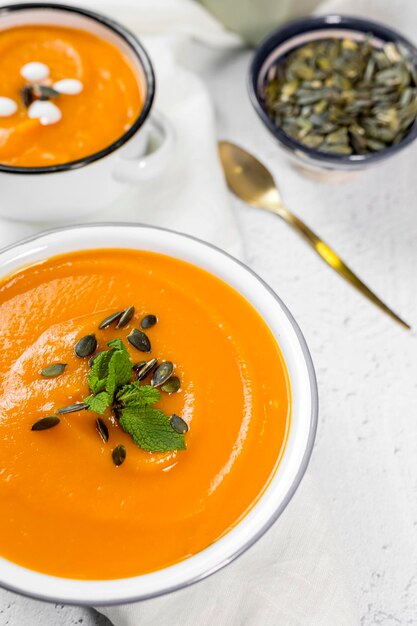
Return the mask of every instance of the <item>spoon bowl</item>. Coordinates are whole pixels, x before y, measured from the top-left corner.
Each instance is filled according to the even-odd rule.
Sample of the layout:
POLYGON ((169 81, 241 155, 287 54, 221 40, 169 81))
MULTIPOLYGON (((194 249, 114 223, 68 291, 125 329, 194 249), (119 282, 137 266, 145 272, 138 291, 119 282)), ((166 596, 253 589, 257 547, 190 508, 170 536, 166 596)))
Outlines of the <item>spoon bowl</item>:
POLYGON ((241 199, 250 205, 269 210, 271 205, 281 204, 281 198, 278 189, 270 171, 250 153, 227 141, 220 141, 219 146, 220 159, 222 163, 227 183, 231 191, 241 199))

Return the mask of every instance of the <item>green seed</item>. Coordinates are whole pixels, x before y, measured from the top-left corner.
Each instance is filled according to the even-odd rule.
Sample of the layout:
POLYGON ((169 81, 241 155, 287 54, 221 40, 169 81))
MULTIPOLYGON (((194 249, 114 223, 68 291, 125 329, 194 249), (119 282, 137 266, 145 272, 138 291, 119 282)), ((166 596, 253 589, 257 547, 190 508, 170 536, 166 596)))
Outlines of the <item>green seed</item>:
POLYGON ((407 105, 412 101, 414 93, 412 88, 408 87, 402 92, 402 93, 400 97, 399 104, 402 107, 407 105))
POLYGON ((347 144, 348 140, 347 128, 343 127, 343 128, 328 134, 326 138, 326 142, 327 144, 334 145, 343 144, 343 145, 347 144))
POLYGON ((135 310, 135 306, 129 306, 122 314, 116 326, 117 330, 124 327, 129 323, 133 316, 135 310))
POLYGON ((313 124, 311 120, 300 118, 301 119, 297 120, 297 124, 300 128, 298 135, 299 139, 305 138, 313 128, 313 124))
POLYGON ((142 319, 141 324, 141 329, 145 329, 149 328, 153 326, 157 323, 157 318, 155 315, 149 314, 142 319))
POLYGON ((65 414, 69 413, 76 412, 87 409, 87 404, 83 403, 76 403, 76 404, 64 406, 57 410, 56 413, 57 415, 61 414, 65 414))
POLYGON ((151 381, 151 386, 157 387, 161 385, 167 381, 171 376, 173 372, 174 368, 173 363, 169 361, 165 361, 159 365, 153 374, 151 381))
POLYGON ((323 142, 323 137, 319 135, 315 134, 310 134, 303 140, 303 144, 311 148, 318 148, 323 142))
POLYGON ((171 376, 166 382, 162 384, 161 389, 163 391, 167 393, 176 393, 180 388, 181 384, 179 378, 176 376, 171 376))
POLYGON ((97 348, 97 340, 94 334, 89 334, 79 340, 75 346, 74 350, 77 357, 82 358, 88 357, 94 353, 97 348))
POLYGON ((59 424, 60 423, 60 419, 58 417, 54 416, 48 416, 40 419, 32 425, 31 430, 36 431, 46 430, 51 428, 59 424))
POLYGON ((98 418, 96 421, 96 429, 102 439, 104 443, 107 443, 109 439, 109 434, 107 426, 102 418, 98 418))
POLYGON ((116 466, 120 466, 125 461, 126 457, 126 449, 124 445, 119 445, 113 450, 112 454, 112 457, 113 461, 116 466))
POLYGON ((377 84, 382 84, 386 86, 397 86, 403 84, 404 79, 404 75, 402 71, 402 66, 396 64, 396 66, 382 70, 376 73, 375 80, 377 84))
POLYGON ((362 134, 351 131, 350 135, 350 139, 353 147, 356 153, 361 154, 367 152, 368 142, 367 140, 362 134))
POLYGON ((124 311, 119 311, 108 316, 104 319, 102 321, 99 325, 98 328, 100 329, 104 329, 108 327, 114 322, 118 320, 122 316, 123 312, 124 311))
POLYGON ((179 416, 175 414, 173 414, 170 419, 170 422, 171 426, 177 433, 181 434, 185 434, 188 430, 189 429, 187 423, 179 416))
POLYGON ((384 45, 384 52, 386 56, 391 63, 397 63, 401 61, 401 55, 398 49, 395 44, 394 44, 390 42, 384 45))
POLYGON ((41 375, 44 377, 49 378, 53 378, 58 376, 62 374, 65 370, 67 366, 67 364, 61 363, 54 363, 41 370, 41 375))
POLYGON ((331 61, 326 57, 318 57, 316 60, 316 65, 321 69, 327 72, 328 71, 332 70, 331 61))
POLYGON ((314 69, 306 64, 307 63, 298 63, 293 65, 292 70, 298 78, 305 80, 312 80, 314 77, 314 69))
POLYGON ((141 331, 137 329, 132 329, 132 330, 127 337, 128 341, 138 350, 144 352, 151 352, 151 345, 148 337, 141 331))
POLYGON ((335 154, 345 155, 349 155, 352 153, 352 149, 350 146, 340 145, 324 145, 320 148, 325 152, 327 152, 335 154))
POLYGON ((373 151, 378 151, 382 150, 386 148, 386 144, 380 141, 373 139, 368 139, 367 142, 368 147, 373 151))

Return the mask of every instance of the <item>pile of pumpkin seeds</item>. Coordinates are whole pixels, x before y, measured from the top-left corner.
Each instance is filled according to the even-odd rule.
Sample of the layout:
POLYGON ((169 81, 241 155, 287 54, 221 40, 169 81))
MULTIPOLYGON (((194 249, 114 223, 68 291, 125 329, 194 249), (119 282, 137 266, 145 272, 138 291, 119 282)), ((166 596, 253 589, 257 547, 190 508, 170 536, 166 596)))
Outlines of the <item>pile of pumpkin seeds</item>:
POLYGON ((417 118, 417 70, 407 49, 390 42, 379 48, 372 45, 372 34, 361 41, 349 39, 324 39, 311 42, 296 49, 270 70, 267 83, 263 94, 266 111, 276 125, 292 138, 308 147, 337 155, 361 154, 379 151, 401 142, 417 118))

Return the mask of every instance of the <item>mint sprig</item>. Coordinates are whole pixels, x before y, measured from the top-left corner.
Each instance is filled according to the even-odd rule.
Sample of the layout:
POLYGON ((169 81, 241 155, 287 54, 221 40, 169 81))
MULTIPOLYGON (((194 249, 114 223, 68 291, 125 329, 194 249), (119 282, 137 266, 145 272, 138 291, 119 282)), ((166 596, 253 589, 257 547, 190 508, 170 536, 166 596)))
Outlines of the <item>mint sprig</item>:
POLYGON ((96 395, 90 395, 86 397, 84 401, 88 409, 101 415, 103 414, 111 403, 109 395, 106 391, 102 391, 96 395))
POLYGON ((151 406, 159 401, 161 396, 159 390, 149 385, 142 385, 136 381, 135 382, 125 385, 119 390, 116 396, 116 402, 123 407, 136 408, 140 409, 149 406, 151 406))
POLYGON ((120 424, 125 431, 131 434, 136 444, 143 449, 152 452, 164 452, 172 450, 182 450, 186 448, 184 435, 174 431, 170 423, 170 419, 161 410, 147 406, 139 409, 135 407, 128 406, 123 408, 120 414, 120 424))
POLYGON ((182 450, 186 448, 184 434, 177 433, 171 426, 170 419, 163 411, 153 406, 160 400, 161 395, 158 389, 148 385, 144 385, 137 381, 132 381, 132 363, 126 347, 120 339, 114 339, 107 344, 110 349, 102 352, 94 360, 88 376, 88 383, 91 394, 84 399, 88 409, 101 415, 111 406, 119 418, 119 422, 124 431, 130 434, 137 445, 143 449, 152 452, 165 452, 173 450, 182 450))

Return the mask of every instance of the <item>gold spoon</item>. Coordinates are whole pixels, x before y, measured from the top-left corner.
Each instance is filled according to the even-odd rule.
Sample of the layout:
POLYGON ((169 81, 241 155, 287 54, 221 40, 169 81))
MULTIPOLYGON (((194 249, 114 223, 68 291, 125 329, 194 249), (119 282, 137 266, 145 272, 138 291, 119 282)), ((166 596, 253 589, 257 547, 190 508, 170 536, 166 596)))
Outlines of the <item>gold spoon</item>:
POLYGON ((277 186, 269 170, 251 154, 242 148, 232 143, 225 141, 219 141, 219 148, 220 158, 229 188, 237 197, 254 207, 263 209, 273 213, 281 218, 303 237, 322 259, 335 271, 389 316, 404 327, 411 330, 411 327, 394 312, 354 274, 335 252, 306 225, 283 205, 277 186))

